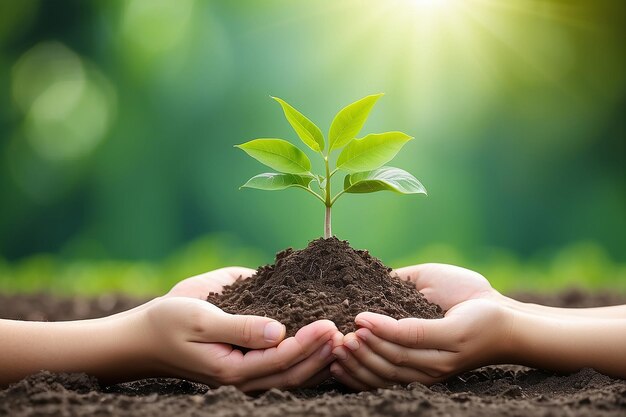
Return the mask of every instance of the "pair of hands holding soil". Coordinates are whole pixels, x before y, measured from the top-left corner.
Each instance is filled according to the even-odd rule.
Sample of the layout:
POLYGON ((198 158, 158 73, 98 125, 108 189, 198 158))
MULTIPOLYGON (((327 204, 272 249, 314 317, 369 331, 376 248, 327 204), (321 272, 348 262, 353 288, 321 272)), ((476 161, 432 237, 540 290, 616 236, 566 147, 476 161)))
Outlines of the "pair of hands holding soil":
POLYGON ((6 385, 42 369, 59 372, 86 372, 108 383, 154 376, 175 376, 202 382, 211 386, 234 385, 244 391, 315 386, 331 376, 353 389, 362 390, 416 381, 431 384, 463 371, 488 364, 513 363, 562 371, 590 367, 609 375, 626 378, 626 306, 585 309, 562 309, 522 303, 500 295, 479 273, 448 265, 426 264, 399 269, 394 272, 402 279, 410 280, 428 300, 441 306, 447 312, 442 319, 396 319, 364 311, 356 316, 357 332, 342 335, 329 320, 320 320, 303 327, 292 337, 285 338, 285 327, 271 318, 228 314, 205 300, 207 293, 220 291, 240 277, 249 277, 255 270, 237 267, 221 269, 181 281, 167 294, 131 310, 99 319, 49 323, 0 320, 0 385, 6 385), (234 346, 249 348, 245 354, 234 346))
POLYGON ((357 332, 342 335, 329 320, 316 321, 300 329, 294 337, 285 338, 285 327, 270 318, 228 314, 203 300, 207 293, 220 291, 240 277, 250 277, 255 270, 235 267, 211 272, 179 282, 166 296, 154 301, 144 312, 158 349, 151 349, 164 367, 165 373, 197 380, 213 385, 234 384, 244 391, 256 391, 274 387, 287 388, 314 386, 332 376, 350 388, 363 390, 417 381, 426 384, 433 384, 463 371, 490 364, 515 363, 564 371, 571 371, 588 366, 616 376, 626 377, 626 361, 621 353, 626 343, 626 306, 591 309, 562 309, 521 303, 499 294, 481 274, 465 269, 443 264, 424 264, 394 270, 399 278, 410 281, 429 301, 442 307, 446 312, 444 319, 425 319, 409 318, 398 320, 379 314, 364 312, 356 316, 357 332), (252 349, 245 354, 231 345, 252 349), (605 352, 598 352, 600 344, 605 352))

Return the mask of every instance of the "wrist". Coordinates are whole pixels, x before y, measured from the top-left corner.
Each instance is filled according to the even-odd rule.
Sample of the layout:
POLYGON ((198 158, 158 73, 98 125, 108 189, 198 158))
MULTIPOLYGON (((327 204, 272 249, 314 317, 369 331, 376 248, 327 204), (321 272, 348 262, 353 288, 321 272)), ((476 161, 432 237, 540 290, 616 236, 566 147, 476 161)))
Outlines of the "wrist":
POLYGON ((83 372, 93 375, 106 384, 124 381, 139 377, 143 374, 145 360, 142 356, 139 342, 141 338, 141 326, 139 326, 140 313, 133 313, 117 317, 113 316, 94 320, 82 321, 70 323, 71 327, 68 331, 67 343, 75 346, 67 349, 64 368, 76 372, 83 372))
POLYGON ((511 334, 511 350, 510 355, 512 363, 533 367, 561 371, 572 371, 586 365, 583 357, 587 349, 583 347, 579 335, 584 334, 584 329, 581 323, 575 323, 567 319, 545 315, 530 309, 524 310, 523 305, 513 309, 515 319, 511 334))
POLYGON ((106 370, 100 370, 96 375, 101 377, 108 382, 117 382, 148 377, 156 375, 163 371, 158 365, 160 361, 157 355, 159 344, 154 332, 149 322, 149 306, 141 308, 121 317, 115 317, 107 318, 102 330, 104 335, 108 335, 111 342, 106 344, 104 356, 110 361, 106 370))
POLYGON ((64 353, 62 361, 58 366, 58 371, 75 372, 83 372, 93 375, 106 384, 136 379, 149 375, 150 358, 146 355, 148 342, 143 324, 143 311, 139 309, 119 316, 111 316, 98 319, 63 323, 68 325, 57 337, 64 337, 66 346, 58 350, 64 353))
POLYGON ((495 352, 494 363, 515 363, 515 356, 517 348, 517 342, 519 327, 519 321, 518 312, 509 305, 507 298, 498 293, 490 300, 494 301, 498 312, 496 325, 498 330, 494 334, 498 334, 498 338, 494 341, 495 352))

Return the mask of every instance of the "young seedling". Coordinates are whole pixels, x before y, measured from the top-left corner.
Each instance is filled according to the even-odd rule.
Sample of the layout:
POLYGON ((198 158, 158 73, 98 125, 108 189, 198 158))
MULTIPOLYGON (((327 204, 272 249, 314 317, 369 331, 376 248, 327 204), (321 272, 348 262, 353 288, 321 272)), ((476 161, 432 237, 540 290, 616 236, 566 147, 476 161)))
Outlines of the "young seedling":
POLYGON ((328 148, 320 129, 306 117, 282 99, 273 97, 282 107, 286 118, 304 144, 323 158, 326 172, 322 175, 317 175, 311 172, 311 161, 303 151, 286 140, 271 138, 260 138, 236 146, 254 158, 278 172, 265 173, 257 175, 248 180, 242 187, 264 190, 281 190, 292 187, 301 188, 319 199, 325 206, 324 238, 332 237, 331 222, 331 208, 340 196, 346 193, 368 193, 386 190, 402 194, 426 194, 425 188, 413 175, 401 169, 383 165, 395 157, 404 144, 413 138, 401 132, 396 131, 377 134, 369 134, 362 138, 355 138, 360 131, 375 103, 384 94, 376 94, 367 96, 347 106, 337 113, 331 124, 328 137, 328 148), (331 178, 339 171, 347 172, 343 182, 343 189, 333 196, 331 194, 331 178), (331 169, 330 158, 331 153, 341 149, 333 169, 331 169), (317 183, 320 193, 313 190, 312 183, 317 183))

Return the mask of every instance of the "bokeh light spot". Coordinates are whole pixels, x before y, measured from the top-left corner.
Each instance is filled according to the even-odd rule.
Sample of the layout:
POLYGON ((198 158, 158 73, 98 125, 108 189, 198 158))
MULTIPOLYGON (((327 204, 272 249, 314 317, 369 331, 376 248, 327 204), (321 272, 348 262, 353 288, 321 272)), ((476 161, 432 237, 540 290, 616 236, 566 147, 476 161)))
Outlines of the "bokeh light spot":
POLYGON ((23 54, 13 67, 12 74, 12 88, 13 98, 22 112, 27 113, 35 101, 48 89, 52 87, 54 91, 54 95, 59 100, 54 106, 54 112, 64 112, 75 103, 82 92, 85 77, 84 70, 80 57, 64 45, 55 41, 47 41, 38 44, 23 54), (59 87, 53 87, 59 83, 59 87))
POLYGON ((173 2, 166 0, 133 0, 126 3, 122 25, 123 34, 136 48, 140 53, 156 55, 176 47, 185 37, 188 31, 194 4, 194 0, 181 0, 173 2))
POLYGON ((33 150, 46 160, 57 161, 79 158, 88 155, 104 137, 108 129, 115 111, 115 94, 109 82, 92 64, 85 62, 74 52, 61 43, 48 41, 38 44, 24 54, 14 66, 12 83, 14 100, 25 115, 23 131, 33 150))

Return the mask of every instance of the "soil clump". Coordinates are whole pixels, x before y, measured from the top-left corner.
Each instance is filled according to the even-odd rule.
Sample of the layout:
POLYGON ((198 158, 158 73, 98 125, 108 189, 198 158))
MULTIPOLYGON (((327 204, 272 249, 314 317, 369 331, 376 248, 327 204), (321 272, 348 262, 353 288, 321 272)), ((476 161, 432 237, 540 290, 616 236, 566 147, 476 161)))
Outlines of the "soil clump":
POLYGON ((332 320, 343 334, 356 330, 353 318, 361 312, 368 311, 387 315, 397 319, 411 317, 434 319, 444 317, 440 307, 427 301, 421 293, 416 290, 414 284, 403 281, 390 275, 391 269, 364 250, 354 250, 348 242, 332 237, 313 241, 303 250, 286 249, 278 253, 274 264, 260 267, 253 276, 245 280, 239 280, 232 285, 224 288, 222 294, 211 293, 206 300, 229 313, 266 316, 278 320, 287 327, 287 335, 292 337, 301 327, 320 319, 332 320))

